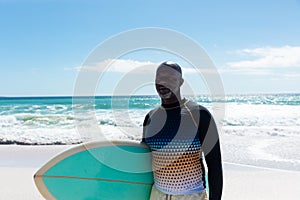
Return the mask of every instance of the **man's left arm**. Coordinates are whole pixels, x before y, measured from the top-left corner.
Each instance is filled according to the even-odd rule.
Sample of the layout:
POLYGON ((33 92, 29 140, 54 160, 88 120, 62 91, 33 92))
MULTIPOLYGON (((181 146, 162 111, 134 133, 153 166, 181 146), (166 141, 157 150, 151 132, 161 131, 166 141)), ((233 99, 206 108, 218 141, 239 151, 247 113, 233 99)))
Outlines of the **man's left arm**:
POLYGON ((222 165, 220 145, 218 132, 217 127, 213 118, 209 111, 205 110, 200 110, 200 122, 199 131, 201 131, 200 135, 200 139, 202 143, 202 148, 205 155, 205 160, 207 165, 208 171, 209 198, 209 200, 220 200, 222 195, 223 181, 223 176, 222 165))

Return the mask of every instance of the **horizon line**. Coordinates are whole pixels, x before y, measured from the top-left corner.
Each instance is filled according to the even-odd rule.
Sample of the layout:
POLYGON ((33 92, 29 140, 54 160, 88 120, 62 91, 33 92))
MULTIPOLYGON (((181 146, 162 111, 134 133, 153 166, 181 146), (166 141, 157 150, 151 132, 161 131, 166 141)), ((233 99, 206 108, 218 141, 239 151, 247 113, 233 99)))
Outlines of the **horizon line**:
MULTIPOLYGON (((139 94, 133 95, 123 94, 119 95, 107 94, 97 94, 92 96, 88 95, 55 95, 19 95, 21 96, 14 95, 0 95, 0 98, 57 98, 57 97, 61 98, 80 97, 130 97, 149 96, 159 96, 156 94, 139 94)), ((224 96, 239 95, 285 95, 290 94, 295 95, 300 94, 300 92, 261 92, 253 93, 255 92, 251 92, 247 93, 225 93, 224 96)), ((184 94, 181 96, 202 96, 200 95, 209 96, 215 96, 215 94, 201 93, 203 94, 184 94)))

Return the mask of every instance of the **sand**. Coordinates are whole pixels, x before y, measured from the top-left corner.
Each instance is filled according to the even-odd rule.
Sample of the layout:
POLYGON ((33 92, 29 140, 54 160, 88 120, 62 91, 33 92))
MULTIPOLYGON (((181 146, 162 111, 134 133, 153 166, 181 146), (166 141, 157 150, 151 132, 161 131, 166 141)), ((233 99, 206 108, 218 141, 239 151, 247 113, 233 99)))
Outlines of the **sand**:
MULTIPOLYGON (((300 172, 257 167, 230 163, 224 163, 224 176, 223 199, 226 200, 277 200, 286 199, 293 200, 299 199, 300 191, 298 188, 300 184, 300 172)), ((52 157, 70 146, 31 146, 9 145, 0 145, 0 199, 2 200, 13 199, 27 200, 43 199, 35 186, 33 179, 33 175, 39 168, 44 163, 52 157)))

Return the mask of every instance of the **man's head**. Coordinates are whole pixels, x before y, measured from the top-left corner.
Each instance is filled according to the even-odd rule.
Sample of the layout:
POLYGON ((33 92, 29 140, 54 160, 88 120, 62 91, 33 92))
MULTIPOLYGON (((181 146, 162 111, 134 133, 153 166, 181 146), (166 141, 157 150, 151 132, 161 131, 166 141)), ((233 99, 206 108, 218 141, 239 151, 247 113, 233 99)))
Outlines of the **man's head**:
POLYGON ((181 68, 178 64, 173 62, 167 61, 159 65, 156 71, 156 76, 155 83, 157 92, 164 102, 172 102, 181 100, 180 93, 180 88, 184 81, 182 77, 182 72, 181 68))

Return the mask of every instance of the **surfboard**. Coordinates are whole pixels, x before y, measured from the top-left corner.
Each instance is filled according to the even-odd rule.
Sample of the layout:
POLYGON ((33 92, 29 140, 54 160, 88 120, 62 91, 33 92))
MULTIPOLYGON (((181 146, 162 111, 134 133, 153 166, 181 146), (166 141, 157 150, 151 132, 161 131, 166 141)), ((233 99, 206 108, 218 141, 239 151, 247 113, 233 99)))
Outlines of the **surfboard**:
POLYGON ((151 156, 147 146, 138 142, 128 141, 98 141, 78 145, 67 150, 54 157, 38 170, 34 176, 35 183, 38 189, 45 199, 70 199, 74 200, 78 199, 83 200, 93 199, 102 200, 114 200, 118 199, 129 200, 138 200, 149 199, 153 182, 153 176, 151 166, 151 156))

